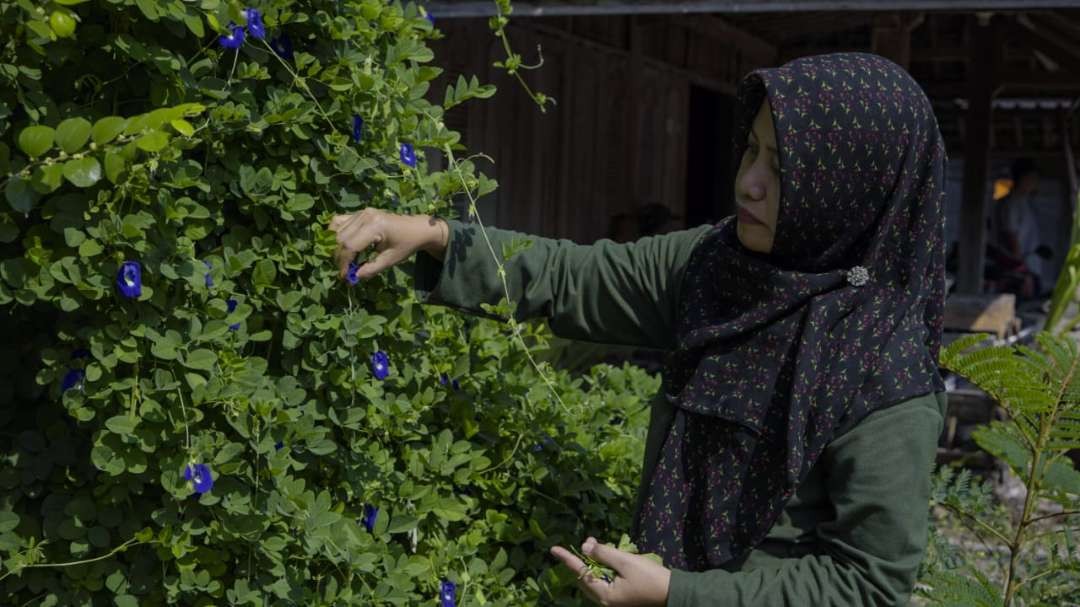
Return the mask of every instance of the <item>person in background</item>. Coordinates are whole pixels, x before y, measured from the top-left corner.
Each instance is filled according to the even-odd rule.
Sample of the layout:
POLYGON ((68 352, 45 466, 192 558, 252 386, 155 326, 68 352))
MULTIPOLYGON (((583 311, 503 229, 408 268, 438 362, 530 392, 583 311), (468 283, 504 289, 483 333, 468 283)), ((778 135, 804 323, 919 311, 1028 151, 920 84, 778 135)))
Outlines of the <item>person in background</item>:
POLYGON ((1013 163, 1011 170, 1013 185, 1009 193, 994 204, 991 216, 991 232, 988 246, 989 278, 995 291, 1013 293, 1025 300, 1039 295, 1042 291, 1039 275, 1042 257, 1048 257, 1046 247, 1040 246, 1040 238, 1034 206, 1034 199, 1038 192, 1040 175, 1034 162, 1028 158, 1020 158, 1013 163))

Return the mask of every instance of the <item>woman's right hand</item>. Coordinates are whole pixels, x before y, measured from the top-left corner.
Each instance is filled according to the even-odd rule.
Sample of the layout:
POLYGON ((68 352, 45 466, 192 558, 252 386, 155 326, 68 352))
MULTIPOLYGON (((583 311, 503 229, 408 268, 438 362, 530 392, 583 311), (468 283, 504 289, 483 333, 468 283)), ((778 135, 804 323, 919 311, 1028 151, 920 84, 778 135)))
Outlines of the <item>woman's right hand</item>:
POLYGON ((450 230, 445 221, 425 215, 400 215, 372 208, 367 208, 353 214, 333 216, 328 228, 335 232, 338 245, 335 255, 335 260, 339 267, 339 276, 344 280, 350 263, 354 261, 358 254, 374 246, 377 253, 375 257, 364 262, 356 273, 360 279, 367 279, 400 262, 407 259, 417 251, 422 250, 441 260, 444 256, 450 230))

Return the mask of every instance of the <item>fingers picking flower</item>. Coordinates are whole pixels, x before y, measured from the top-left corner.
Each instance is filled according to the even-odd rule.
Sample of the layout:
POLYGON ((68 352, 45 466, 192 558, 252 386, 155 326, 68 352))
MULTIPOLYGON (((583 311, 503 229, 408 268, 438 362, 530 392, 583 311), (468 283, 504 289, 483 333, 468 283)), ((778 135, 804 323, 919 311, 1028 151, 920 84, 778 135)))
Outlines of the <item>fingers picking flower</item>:
POLYGON ((358 271, 360 266, 354 262, 350 262, 346 275, 346 280, 351 286, 355 286, 359 281, 358 271))

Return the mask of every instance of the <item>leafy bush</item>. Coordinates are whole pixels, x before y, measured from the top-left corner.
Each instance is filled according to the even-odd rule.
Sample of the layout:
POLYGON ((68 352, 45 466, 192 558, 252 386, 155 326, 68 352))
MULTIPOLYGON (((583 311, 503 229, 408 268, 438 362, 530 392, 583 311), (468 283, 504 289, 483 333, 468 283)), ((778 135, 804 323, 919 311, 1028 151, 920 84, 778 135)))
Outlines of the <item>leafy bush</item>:
POLYGON ((0 603, 48 605, 434 604, 446 592, 465 605, 575 604, 570 585, 551 570, 548 546, 580 540, 587 533, 613 538, 628 527, 647 416, 645 400, 658 381, 632 368, 598 367, 582 379, 547 371, 558 400, 511 336, 543 350, 548 338, 542 326, 511 327, 417 304, 406 272, 398 269, 355 287, 339 280, 330 258, 335 242, 325 227, 331 215, 370 205, 405 213, 447 212, 455 195, 482 196, 495 187, 466 160, 437 173, 426 170, 425 148, 457 149, 458 136, 440 122, 446 108, 493 91, 474 82, 458 81, 440 106, 427 101, 429 85, 439 74, 425 41, 440 34, 418 8, 380 0, 262 1, 257 14, 221 0, 0 0, 0 177, 6 202, 0 209, 0 427, 0 603))

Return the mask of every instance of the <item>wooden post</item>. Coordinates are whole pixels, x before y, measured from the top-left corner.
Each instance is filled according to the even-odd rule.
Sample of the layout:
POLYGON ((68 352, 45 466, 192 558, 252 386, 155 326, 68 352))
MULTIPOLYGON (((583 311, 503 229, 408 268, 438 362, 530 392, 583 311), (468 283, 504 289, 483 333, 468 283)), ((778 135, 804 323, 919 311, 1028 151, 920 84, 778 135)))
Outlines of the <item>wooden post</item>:
POLYGON ((911 57, 910 34, 924 19, 924 14, 901 14, 895 13, 875 16, 872 34, 872 51, 893 61, 905 69, 909 69, 911 57))
POLYGON ((991 16, 979 14, 969 17, 968 100, 964 154, 963 202, 959 230, 960 244, 957 283, 957 291, 966 294, 979 294, 982 289, 986 237, 987 183, 990 160, 992 99, 994 94, 994 71, 997 54, 995 46, 995 31, 991 16))

